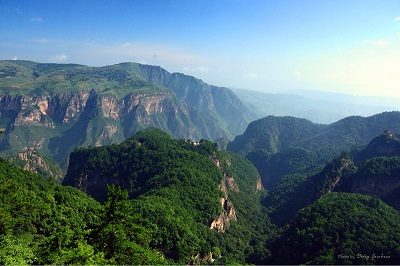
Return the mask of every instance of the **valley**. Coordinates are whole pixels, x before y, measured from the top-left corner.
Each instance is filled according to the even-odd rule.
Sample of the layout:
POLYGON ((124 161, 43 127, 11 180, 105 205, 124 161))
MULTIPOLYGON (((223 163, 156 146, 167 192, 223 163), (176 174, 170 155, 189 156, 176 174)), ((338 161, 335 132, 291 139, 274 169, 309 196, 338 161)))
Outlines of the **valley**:
POLYGON ((312 102, 309 97, 264 94, 209 85, 197 78, 179 73, 170 73, 161 67, 134 63, 123 63, 101 67, 91 67, 73 64, 46 64, 29 61, 0 61, 0 127, 3 131, 0 139, 0 264, 35 264, 146 265, 313 264, 397 264, 400 258, 400 113, 390 104, 385 107, 369 104, 327 101, 312 102))

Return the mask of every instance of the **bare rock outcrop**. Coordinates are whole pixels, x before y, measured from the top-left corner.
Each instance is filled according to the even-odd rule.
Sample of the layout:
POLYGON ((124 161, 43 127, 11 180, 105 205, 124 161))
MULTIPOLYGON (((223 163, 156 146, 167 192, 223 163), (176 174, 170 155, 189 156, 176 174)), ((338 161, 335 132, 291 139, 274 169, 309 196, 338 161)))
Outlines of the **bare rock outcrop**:
POLYGON ((216 166, 222 171, 223 175, 223 179, 219 185, 219 189, 224 193, 224 197, 220 199, 222 209, 222 213, 211 223, 210 228, 211 230, 215 230, 218 232, 225 232, 230 226, 230 221, 237 221, 236 212, 233 205, 231 201, 228 200, 228 190, 239 192, 239 188, 234 178, 227 176, 225 172, 222 168, 220 163, 218 159, 211 157, 216 166))
POLYGON ((57 181, 61 181, 64 176, 64 174, 60 168, 53 162, 49 158, 45 158, 38 154, 36 150, 31 148, 26 151, 19 153, 16 157, 9 159, 23 169, 31 172, 54 178, 57 181))
POLYGON ((215 230, 218 232, 225 232, 230 226, 230 220, 237 221, 236 212, 233 206, 232 202, 224 198, 220 198, 220 200, 222 207, 222 212, 211 224, 210 228, 211 230, 215 230))
POLYGON ((264 189, 261 178, 258 178, 256 186, 256 191, 260 191, 264 190, 264 189))

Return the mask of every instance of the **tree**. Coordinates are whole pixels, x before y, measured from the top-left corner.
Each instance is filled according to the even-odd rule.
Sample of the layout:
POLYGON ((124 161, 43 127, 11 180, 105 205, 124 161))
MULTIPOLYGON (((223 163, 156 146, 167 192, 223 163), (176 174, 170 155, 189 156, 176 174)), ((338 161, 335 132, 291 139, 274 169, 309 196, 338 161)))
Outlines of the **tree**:
POLYGON ((133 206, 129 200, 127 190, 122 190, 114 185, 107 186, 108 192, 108 201, 104 204, 103 217, 103 223, 100 227, 97 233, 98 247, 105 252, 105 256, 111 263, 124 264, 134 264, 138 265, 149 264, 165 264, 166 262, 161 254, 156 251, 149 248, 149 243, 151 239, 151 235, 149 230, 138 224, 139 216, 134 214, 133 206))

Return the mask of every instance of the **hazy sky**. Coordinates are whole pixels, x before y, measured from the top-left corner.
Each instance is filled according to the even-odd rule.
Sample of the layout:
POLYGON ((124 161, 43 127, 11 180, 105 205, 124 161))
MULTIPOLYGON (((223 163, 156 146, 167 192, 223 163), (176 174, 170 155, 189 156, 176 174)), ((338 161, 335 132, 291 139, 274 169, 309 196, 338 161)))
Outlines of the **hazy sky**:
POLYGON ((76 63, 94 66, 101 66, 123 62, 137 62, 160 66, 171 72, 180 72, 197 77, 210 84, 229 87, 271 91, 294 89, 307 89, 326 90, 358 95, 383 95, 400 96, 400 0, 242 0, 129 0, 123 1, 75 0, 0 0, 0 60, 17 59, 59 63, 76 63))

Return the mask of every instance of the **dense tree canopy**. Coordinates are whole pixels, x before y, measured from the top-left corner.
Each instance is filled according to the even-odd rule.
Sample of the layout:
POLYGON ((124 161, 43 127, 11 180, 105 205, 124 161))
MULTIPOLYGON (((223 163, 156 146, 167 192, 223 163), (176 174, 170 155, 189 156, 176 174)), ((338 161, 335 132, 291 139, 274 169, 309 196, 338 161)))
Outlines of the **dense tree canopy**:
POLYGON ((400 240, 400 214, 377 198, 357 194, 337 193, 331 193, 324 196, 314 203, 300 211, 283 234, 273 245, 274 257, 270 259, 272 263, 295 264, 397 264, 400 256, 400 248, 398 244, 400 240))
POLYGON ((254 158, 260 154, 268 157, 267 172, 274 174, 277 179, 266 190, 261 186, 259 173, 249 160, 230 151, 217 151, 216 144, 206 140, 196 142, 182 139, 178 140, 157 129, 148 129, 117 145, 80 148, 71 154, 70 166, 64 184, 78 187, 97 199, 100 203, 76 188, 58 185, 53 179, 23 171, 4 160, 0 160, 0 264, 176 264, 346 264, 395 264, 400 256, 400 213, 385 203, 398 208, 398 178, 400 174, 400 157, 373 157, 354 165, 351 154, 344 153, 320 167, 316 155, 300 147, 291 147, 279 153, 253 153, 254 158), (225 225, 224 230, 214 230, 211 225, 217 221, 225 225), (355 193, 376 195, 372 197, 355 193), (233 218, 228 216, 229 211, 233 213, 233 218))

